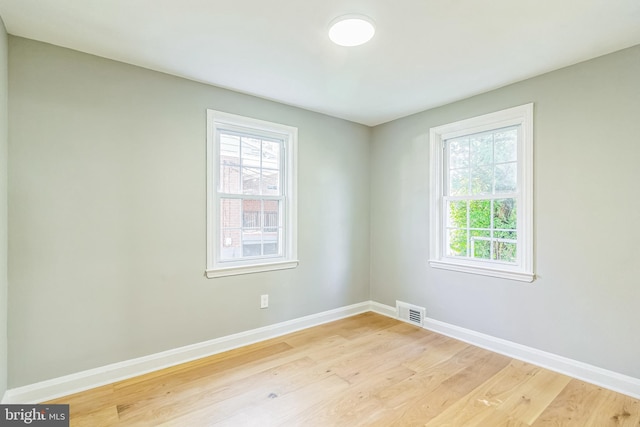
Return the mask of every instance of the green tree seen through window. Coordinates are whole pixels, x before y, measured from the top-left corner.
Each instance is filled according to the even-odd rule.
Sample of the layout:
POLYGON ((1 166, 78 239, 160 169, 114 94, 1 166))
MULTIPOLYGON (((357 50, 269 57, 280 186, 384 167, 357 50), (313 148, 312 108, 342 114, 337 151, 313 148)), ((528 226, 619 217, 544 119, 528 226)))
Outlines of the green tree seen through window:
POLYGON ((447 141, 449 173, 449 194, 452 196, 448 202, 448 249, 449 255, 515 263, 517 256, 517 205, 515 196, 517 163, 517 128, 513 127, 462 137, 447 141))

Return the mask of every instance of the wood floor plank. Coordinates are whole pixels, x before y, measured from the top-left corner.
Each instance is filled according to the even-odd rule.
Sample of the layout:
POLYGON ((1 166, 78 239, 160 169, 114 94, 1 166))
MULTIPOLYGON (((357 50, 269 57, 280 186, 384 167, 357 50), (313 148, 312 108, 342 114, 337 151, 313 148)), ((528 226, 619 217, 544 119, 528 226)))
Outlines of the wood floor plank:
POLYGON ((399 417, 395 417, 391 425, 399 426, 406 425, 425 424, 469 393, 508 365, 510 359, 498 354, 483 351, 484 355, 476 363, 464 368, 445 380, 430 392, 422 394, 407 406, 399 417))
POLYGON ((376 333, 383 329, 398 325, 398 322, 394 319, 389 318, 385 316, 380 316, 370 312, 369 312, 356 316, 354 316, 353 323, 346 323, 342 325, 332 322, 325 325, 326 328, 330 328, 340 335, 348 339, 360 337, 370 333, 376 333))
POLYGON ((430 427, 441 427, 478 426, 485 424, 487 419, 492 418, 497 419, 502 417, 495 414, 496 408, 518 392, 519 388, 532 376, 541 371, 542 369, 524 362, 512 360, 506 367, 434 418, 424 425, 430 427))
POLYGON ((640 426, 640 404, 634 399, 575 379, 570 381, 563 391, 547 408, 531 426, 542 427, 572 425, 590 427, 621 426, 640 426))
POLYGON ((330 322, 308 329, 288 334, 285 341, 296 347, 306 342, 312 342, 315 338, 336 335, 346 339, 351 339, 365 336, 370 333, 377 333, 389 327, 396 326, 401 322, 396 321, 385 316, 381 316, 371 312, 366 312, 343 319, 336 322, 330 322))
POLYGON ((163 376, 157 376, 145 382, 138 382, 135 386, 129 385, 125 387, 116 387, 116 395, 113 401, 118 404, 120 415, 128 414, 165 402, 169 399, 175 402, 181 402, 189 399, 208 390, 227 390, 229 384, 237 383, 259 374, 276 368, 302 358, 297 355, 280 353, 276 356, 272 355, 264 358, 244 362, 234 367, 226 367, 215 369, 212 365, 211 369, 215 374, 206 375, 198 368, 189 375, 182 370, 179 375, 175 376, 169 371, 163 376))
POLYGON ((309 370, 316 363, 307 358, 303 358, 237 381, 218 385, 212 387, 206 382, 200 382, 184 389, 179 395, 174 394, 169 402, 146 401, 141 404, 135 401, 126 405, 118 405, 118 413, 121 420, 170 419, 199 409, 203 402, 215 402, 218 418, 222 418, 224 414, 231 416, 235 412, 241 410, 249 401, 253 404, 265 399, 284 395, 300 388, 307 384, 328 377, 330 373, 309 370))
POLYGON ((107 427, 117 425, 119 421, 117 410, 113 405, 96 410, 80 414, 81 415, 73 416, 70 420, 70 427, 107 427))
POLYGON ((503 412, 497 411, 495 410, 488 413, 488 415, 484 417, 480 420, 477 419, 469 422, 469 424, 449 424, 457 427, 465 426, 464 427, 470 426, 485 427, 529 427, 529 424, 524 423, 514 418, 503 412))
POLYGON ((506 413, 511 417, 529 425, 533 423, 555 398, 559 395, 572 378, 560 374, 543 369, 539 369, 519 387, 501 404, 496 407, 498 411, 506 413))
POLYGON ((462 391, 460 382, 465 382, 465 377, 470 377, 470 368, 477 366, 480 372, 476 371, 476 381, 470 380, 466 385, 472 389, 477 386, 478 374, 484 375, 484 370, 496 368, 495 362, 507 364, 509 359, 475 347, 466 346, 463 350, 435 365, 431 369, 421 372, 396 385, 381 391, 378 396, 384 403, 386 409, 376 422, 382 425, 411 425, 415 423, 423 425, 456 401, 452 395, 465 394, 470 390, 462 391))
POLYGON ((71 426, 252 426, 406 426, 451 427, 608 426, 640 426, 640 402, 636 399, 592 385, 443 336, 403 322, 369 312, 322 325, 62 398, 48 403, 70 403, 71 426))
POLYGON ((377 396, 377 392, 385 388, 398 383, 415 374, 415 372, 399 365, 386 371, 381 375, 370 376, 367 380, 351 386, 336 395, 328 396, 300 415, 285 420, 282 425, 287 426, 345 426, 372 425, 385 404, 377 396))
POLYGON ((52 400, 47 402, 51 404, 67 404, 72 401, 74 404, 70 406, 70 416, 72 420, 75 417, 113 406, 115 394, 114 395, 113 385, 109 384, 104 386, 98 387, 91 390, 82 392, 52 400))
POLYGON ((164 426, 198 426, 205 425, 228 426, 275 426, 283 423, 287 420, 299 416, 312 406, 323 399, 328 394, 335 394, 348 387, 348 383, 335 375, 331 375, 322 380, 311 383, 299 389, 296 393, 274 396, 268 396, 260 401, 241 401, 237 402, 242 408, 230 416, 219 420, 219 407, 215 404, 159 425, 164 426))
POLYGON ((233 370, 248 363, 281 354, 291 349, 289 345, 283 342, 279 342, 270 346, 256 349, 252 347, 234 350, 209 357, 207 361, 200 360, 188 363, 187 367, 180 365, 138 377, 115 383, 113 388, 123 395, 130 390, 137 394, 142 387, 151 391, 156 387, 165 388, 175 384, 187 381, 192 378, 200 378, 211 375, 217 375, 224 371, 229 369, 233 370))
POLYGON ((592 425, 605 425, 608 423, 618 426, 640 426, 640 400, 636 399, 605 389, 605 397, 599 405, 598 410, 593 413, 590 421, 592 425))
POLYGON ((329 362, 325 360, 318 361, 324 366, 331 371, 352 384, 368 380, 372 376, 378 375, 387 370, 398 366, 407 358, 423 352, 422 344, 433 339, 433 335, 425 335, 407 340, 396 339, 392 330, 387 330, 383 333, 377 334, 365 341, 360 340, 356 350, 352 350, 346 354, 329 362))
POLYGON ((426 345, 423 352, 415 357, 403 362, 408 368, 419 372, 429 369, 435 365, 444 361, 452 357, 461 351, 469 347, 469 345, 461 341, 454 340, 442 335, 438 335, 426 345))
POLYGON ((445 381, 459 372, 481 360, 482 356, 486 356, 489 352, 470 346, 465 346, 461 351, 449 356, 441 362, 434 365, 431 369, 418 372, 410 378, 395 386, 387 388, 381 392, 379 396, 385 403, 385 405, 392 409, 400 408, 408 404, 408 398, 416 398, 424 393, 430 392, 441 385, 445 381))

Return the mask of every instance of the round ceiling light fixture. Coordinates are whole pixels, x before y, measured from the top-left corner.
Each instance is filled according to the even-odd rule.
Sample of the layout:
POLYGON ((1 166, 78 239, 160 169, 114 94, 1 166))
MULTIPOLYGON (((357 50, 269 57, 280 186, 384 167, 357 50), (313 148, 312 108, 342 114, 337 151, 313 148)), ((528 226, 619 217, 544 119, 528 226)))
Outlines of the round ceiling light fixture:
POLYGON ((369 18, 363 15, 353 14, 339 16, 331 22, 329 32, 329 38, 335 43, 339 45, 348 47, 361 45, 371 40, 375 33, 375 27, 373 21, 369 18))

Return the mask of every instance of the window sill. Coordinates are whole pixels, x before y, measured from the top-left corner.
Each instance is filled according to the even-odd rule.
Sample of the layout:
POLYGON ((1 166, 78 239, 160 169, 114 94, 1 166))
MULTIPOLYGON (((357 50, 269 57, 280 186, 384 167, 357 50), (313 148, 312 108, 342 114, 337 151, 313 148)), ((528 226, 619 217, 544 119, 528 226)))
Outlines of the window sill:
POLYGON ((299 260, 287 260, 289 261, 284 261, 265 264, 247 265, 210 269, 206 269, 206 278, 216 278, 237 275, 256 273, 261 272, 272 271, 296 268, 299 264, 299 260))
POLYGON ((525 282, 533 282, 535 278, 535 274, 531 272, 526 272, 507 270, 488 267, 456 263, 440 260, 429 260, 430 267, 455 271, 481 275, 508 279, 525 282))

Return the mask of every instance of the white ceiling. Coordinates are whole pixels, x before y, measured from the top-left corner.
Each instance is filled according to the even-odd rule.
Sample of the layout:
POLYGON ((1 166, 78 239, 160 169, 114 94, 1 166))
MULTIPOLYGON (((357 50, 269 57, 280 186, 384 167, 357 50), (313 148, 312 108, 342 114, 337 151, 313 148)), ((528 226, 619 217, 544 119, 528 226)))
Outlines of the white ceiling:
POLYGON ((463 98, 640 43, 640 0, 225 0, 0 0, 0 14, 9 33, 223 87, 369 125, 374 125, 463 98), (364 46, 348 48, 332 45, 327 36, 328 23, 336 17, 348 13, 366 14, 376 22, 377 32, 372 41, 364 46))

